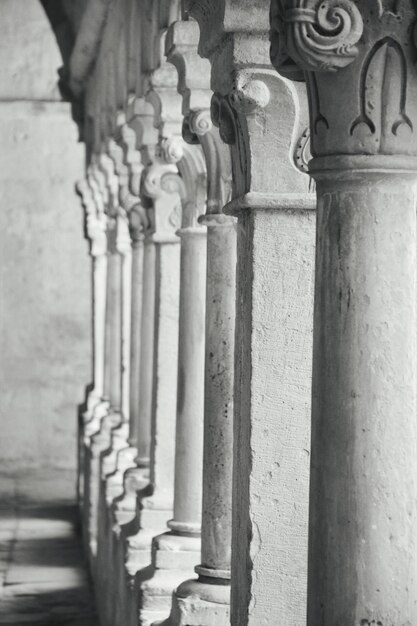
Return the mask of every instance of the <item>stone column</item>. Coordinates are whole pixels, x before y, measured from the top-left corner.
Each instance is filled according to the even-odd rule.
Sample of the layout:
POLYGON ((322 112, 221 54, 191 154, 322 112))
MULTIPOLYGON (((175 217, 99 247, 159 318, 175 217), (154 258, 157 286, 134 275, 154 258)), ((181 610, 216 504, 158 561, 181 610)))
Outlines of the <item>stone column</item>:
POLYGON ((115 590, 116 623, 136 624, 138 617, 138 595, 134 585, 136 572, 151 564, 151 538, 163 528, 162 522, 152 519, 152 511, 142 513, 142 498, 151 493, 150 476, 153 398, 155 381, 154 376, 154 355, 156 302, 156 249, 150 222, 144 229, 144 240, 138 244, 142 247, 143 281, 141 297, 142 309, 140 332, 139 378, 136 382, 138 393, 137 419, 134 425, 134 434, 137 451, 137 455, 135 459, 136 469, 127 470, 124 480, 124 493, 120 501, 115 501, 114 516, 121 530, 116 570, 119 574, 118 586, 115 590))
MULTIPOLYGON (((122 395, 122 414, 123 420, 121 426, 113 432, 112 453, 103 460, 102 471, 109 476, 106 482, 106 497, 109 505, 115 497, 123 494, 123 480, 124 474, 127 469, 136 467, 135 460, 137 453, 137 448, 129 443, 130 436, 134 429, 132 422, 135 416, 130 416, 131 405, 136 415, 139 407, 135 404, 139 380, 133 379, 131 388, 132 373, 130 369, 132 357, 136 366, 139 360, 139 345, 132 346, 132 325, 135 332, 135 340, 138 336, 141 322, 141 311, 137 305, 141 302, 143 251, 143 246, 135 245, 135 281, 132 276, 132 218, 133 220, 133 236, 136 240, 134 222, 137 222, 136 230, 142 231, 141 223, 146 219, 144 210, 140 205, 138 197, 131 194, 129 188, 129 171, 127 166, 124 162, 124 154, 122 146, 110 139, 109 147, 118 177, 119 200, 121 211, 118 218, 119 227, 117 245, 123 260, 122 280, 123 294, 122 353, 122 371, 121 375, 122 395), (134 296, 135 312, 132 308, 132 293, 134 296), (139 262, 140 275, 136 274, 139 262), (136 282, 139 277, 139 284, 136 282)), ((119 143, 122 142, 123 125, 118 134, 119 143)), ((139 371, 137 366, 132 374, 139 376, 139 371)))
POLYGON ((84 439, 87 430, 97 430, 100 423, 100 415, 98 409, 99 404, 103 401, 104 391, 104 340, 107 260, 106 249, 107 241, 105 231, 106 227, 104 211, 100 211, 100 204, 102 200, 96 184, 90 172, 85 179, 77 185, 77 190, 81 197, 85 211, 86 230, 90 245, 90 253, 92 260, 93 303, 93 385, 88 394, 85 410, 81 416, 81 420, 79 424, 78 443, 78 497, 80 506, 83 507, 84 480, 85 465, 84 460, 84 439))
POLYGON ((191 534, 200 534, 201 526, 202 453, 203 447, 204 379, 205 343, 205 326, 207 229, 198 222, 198 218, 205 212, 207 186, 205 166, 200 147, 185 147, 183 158, 178 165, 184 186, 182 224, 177 234, 181 239, 180 319, 179 332, 179 362, 175 469, 174 516, 167 524, 176 536, 191 534))
MULTIPOLYGON (((140 495, 137 519, 141 529, 136 535, 128 539, 128 572, 133 573, 151 564, 150 549, 152 538, 165 530, 167 521, 172 515, 173 502, 177 373, 179 284, 180 240, 175 234, 181 219, 181 201, 177 190, 163 184, 165 174, 178 172, 174 164, 182 157, 181 122, 181 103, 172 80, 173 68, 163 61, 161 55, 165 35, 161 30, 167 17, 164 10, 158 11, 158 3, 153 3, 148 7, 143 6, 142 77, 141 89, 144 96, 144 104, 150 105, 153 113, 152 123, 158 134, 158 140, 150 156, 152 164, 148 169, 143 183, 143 196, 151 200, 153 220, 151 241, 155 246, 155 317, 153 355, 153 371, 143 371, 143 376, 149 376, 148 389, 152 389, 152 412, 145 414, 152 417, 151 430, 147 426, 145 420, 141 419, 141 425, 152 437, 149 489, 140 495)), ((139 584, 146 573, 144 569, 137 577, 139 584)), ((147 338, 144 348, 151 347, 147 338)))
POLYGON ((172 515, 174 479, 174 458, 178 348, 179 282, 179 272, 180 260, 179 239, 175 234, 181 219, 181 204, 178 192, 163 188, 163 174, 176 171, 175 165, 153 164, 148 168, 144 181, 144 194, 152 200, 151 218, 152 226, 145 238, 144 267, 144 290, 142 323, 141 362, 148 365, 141 368, 141 435, 138 439, 138 466, 150 464, 150 484, 139 496, 138 522, 140 527, 138 533, 128 538, 127 570, 132 575, 151 564, 150 550, 152 537, 163 531, 167 521, 172 515))
POLYGON ((206 229, 197 223, 198 215, 204 212, 206 183, 204 172, 192 172, 192 179, 202 186, 204 193, 200 195, 200 202, 195 202, 196 198, 186 197, 181 228, 177 233, 181 240, 180 310, 177 414, 175 467, 174 518, 167 523, 171 531, 169 541, 176 541, 175 537, 181 537, 180 541, 186 544, 189 535, 199 535, 201 528, 201 498, 203 426, 205 332, 206 244, 206 229))
POLYGON ((205 360, 203 483, 201 562, 195 569, 199 576, 198 580, 190 579, 180 585, 174 593, 170 616, 165 624, 229 624, 229 616, 231 532, 232 431, 233 395, 233 369, 235 301, 236 237, 235 219, 221 214, 222 208, 229 198, 231 186, 230 151, 221 141, 217 129, 211 124, 209 108, 211 93, 209 89, 209 64, 197 56, 198 26, 191 22, 187 24, 178 22, 171 27, 167 37, 167 57, 178 69, 178 89, 183 96, 184 124, 184 136, 189 143, 201 143, 207 169, 207 213, 199 221, 207 227, 206 339, 205 360))
MULTIPOLYGON (((123 495, 115 500, 114 505, 115 520, 117 524, 125 524, 135 517, 137 491, 142 490, 149 481, 149 454, 141 455, 145 458, 139 459, 138 446, 150 446, 150 433, 146 432, 144 437, 143 418, 144 411, 141 402, 145 399, 145 405, 151 407, 152 387, 152 379, 149 386, 146 379, 143 391, 141 388, 141 368, 142 358, 148 359, 149 354, 141 356, 142 348, 142 311, 144 299, 144 280, 148 280, 144 275, 144 231, 150 226, 147 212, 142 205, 140 195, 141 179, 143 171, 142 155, 138 148, 138 143, 147 140, 141 124, 137 122, 143 107, 135 105, 132 119, 122 127, 120 141, 123 148, 123 164, 127 169, 126 184, 121 186, 121 203, 128 212, 130 234, 132 245, 132 293, 131 326, 130 383, 130 393, 129 448, 134 456, 134 462, 126 470, 123 477, 123 495)), ((148 378, 148 367, 152 373, 151 363, 145 359, 144 366, 148 378)), ((152 340, 153 334, 145 330, 144 341, 152 340)), ((154 281, 153 263, 150 270, 149 281, 154 281)), ((146 304, 153 307, 154 295, 146 304)), ((148 320, 153 320, 153 313, 147 312, 148 320)), ((146 424, 150 423, 145 419, 146 424)))
POLYGON ((121 307, 120 317, 121 331, 119 339, 121 343, 120 349, 120 368, 114 384, 120 386, 120 423, 112 431, 109 451, 103 455, 101 462, 101 470, 102 478, 105 482, 105 496, 107 505, 111 504, 113 498, 120 494, 122 490, 123 472, 133 461, 136 451, 131 451, 128 447, 129 424, 130 348, 131 298, 132 262, 131 243, 127 215, 120 207, 116 220, 116 230, 115 249, 120 258, 121 283, 120 287, 121 293, 120 303, 121 307), (120 458, 121 452, 127 452, 125 458, 120 458))
POLYGON ((101 295, 96 294, 101 300, 101 305, 97 307, 97 315, 100 311, 100 320, 98 320, 97 336, 96 340, 98 353, 97 364, 95 360, 95 366, 101 370, 97 372, 99 379, 102 379, 102 396, 99 402, 95 405, 93 419, 85 426, 84 433, 84 439, 85 443, 89 443, 91 435, 96 433, 99 428, 102 417, 107 413, 109 406, 108 402, 109 394, 109 390, 106 379, 106 361, 105 348, 106 326, 106 300, 107 296, 106 292, 107 278, 107 246, 108 242, 107 233, 107 216, 105 212, 109 196, 104 176, 98 165, 94 155, 89 166, 88 177, 89 184, 93 192, 97 213, 97 217, 102 226, 103 234, 103 247, 104 251, 103 258, 103 262, 100 266, 100 275, 102 283, 101 295), (105 272, 102 266, 105 266, 105 272))
POLYGON ((106 227, 105 220, 100 219, 97 206, 99 193, 92 178, 91 174, 87 174, 87 178, 77 184, 77 190, 81 197, 85 212, 86 231, 90 246, 90 253, 92 260, 93 306, 93 385, 87 396, 86 409, 83 415, 84 426, 96 417, 94 411, 98 404, 102 400, 104 391, 104 326, 106 270, 106 236, 105 231, 106 227))
MULTIPOLYGON (((105 299, 103 315, 104 328, 103 347, 103 395, 101 400, 95 407, 92 419, 83 427, 83 440, 80 444, 80 458, 83 462, 84 471, 83 490, 83 536, 87 553, 90 553, 90 530, 93 522, 91 513, 93 508, 92 501, 97 502, 98 495, 97 474, 98 470, 97 463, 97 455, 91 455, 91 449, 92 437, 99 432, 103 418, 108 414, 109 408, 110 380, 109 374, 111 365, 110 352, 110 341, 111 319, 108 313, 109 303, 109 296, 110 276, 107 270, 109 254, 109 244, 112 245, 112 234, 115 221, 106 214, 109 203, 109 191, 104 174, 99 165, 99 159, 96 155, 92 155, 89 170, 89 178, 90 184, 95 191, 98 213, 106 228, 105 233, 106 239, 105 243, 106 249, 105 261, 106 265, 106 283, 104 287, 105 299)), ((95 550, 95 540, 91 543, 95 550)))
POLYGON ((272 61, 283 74, 298 78, 304 74, 309 92, 312 150, 310 170, 317 183, 317 235, 313 373, 308 594, 308 626, 328 626, 336 624, 417 624, 417 497, 416 344, 416 220, 417 146, 414 133, 417 126, 417 79, 415 39, 416 9, 414 2, 393 3, 383 0, 361 0, 340 3, 290 2, 272 5, 272 25, 275 30, 271 52, 272 61))
POLYGON ((168 523, 170 531, 156 537, 153 542, 152 574, 141 586, 141 619, 144 625, 169 614, 172 592, 185 577, 193 575, 193 569, 200 559, 201 505, 203 438, 204 379, 205 334, 206 228, 198 224, 198 216, 204 213, 207 187, 203 155, 200 146, 184 146, 184 157, 177 163, 181 176, 170 172, 163 176, 162 185, 173 192, 177 188, 182 200, 182 224, 177 233, 181 241, 178 378, 174 483, 174 516, 168 523))
POLYGON ((89 518, 88 525, 92 557, 96 554, 97 544, 97 533, 101 454, 110 447, 112 429, 118 426, 121 420, 121 348, 122 274, 121 257, 116 248, 116 215, 118 203, 117 198, 117 182, 115 178, 114 168, 110 158, 102 153, 100 160, 100 164, 106 177, 107 186, 109 191, 109 198, 107 210, 108 216, 108 256, 106 314, 106 335, 105 356, 107 363, 105 370, 105 385, 108 389, 109 397, 109 411, 101 420, 100 429, 91 439, 89 450, 89 475, 88 504, 86 508, 89 518))

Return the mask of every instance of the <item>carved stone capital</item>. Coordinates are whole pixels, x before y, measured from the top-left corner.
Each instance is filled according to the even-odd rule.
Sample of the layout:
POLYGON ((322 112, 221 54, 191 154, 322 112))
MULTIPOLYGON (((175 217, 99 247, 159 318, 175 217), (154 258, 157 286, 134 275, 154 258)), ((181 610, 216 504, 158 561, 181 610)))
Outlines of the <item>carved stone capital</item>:
POLYGON ((211 214, 219 214, 230 199, 232 182, 230 149, 220 138, 219 129, 213 124, 210 109, 201 109, 192 111, 184 118, 183 129, 183 136, 186 142, 191 145, 200 144, 204 158, 207 181, 207 188, 206 211, 211 214))
MULTIPOLYGON (((145 100, 152 106, 154 113, 154 125, 158 130, 159 138, 170 137, 176 135, 181 136, 182 116, 182 100, 176 89, 177 85, 177 73, 174 67, 169 63, 164 58, 159 67, 152 72, 147 78, 147 86, 145 100)), ((165 47, 165 41, 166 31, 161 36, 161 41, 162 51, 165 47)))
POLYGON ((89 228, 89 223, 94 225, 94 219, 96 210, 94 201, 92 191, 88 183, 87 179, 84 178, 76 183, 76 190, 81 199, 85 214, 87 235, 90 240, 94 234, 94 230, 90 231, 89 228))
POLYGON ((108 154, 102 152, 98 158, 98 166, 103 174, 106 188, 107 188, 108 192, 106 212, 110 217, 115 217, 117 213, 119 205, 118 192, 119 194, 119 186, 118 177, 115 170, 115 166, 113 161, 108 154))
POLYGON ((207 188, 207 175, 205 159, 202 149, 200 145, 195 145, 185 144, 184 155, 182 160, 178 163, 178 167, 181 177, 182 186, 179 190, 182 201, 182 220, 181 227, 182 229, 198 227, 198 219, 206 210, 207 188))
MULTIPOLYGON (((275 63, 283 65, 283 74, 289 58, 300 68, 310 71, 334 71, 347 66, 354 61, 358 53, 357 45, 362 35, 364 26, 361 13, 353 0, 327 0, 320 2, 314 0, 286 2, 281 0, 274 3, 273 14, 273 24, 279 33, 279 45, 274 51, 277 55, 275 63)), ((291 65, 289 71, 292 74, 291 65)))
POLYGON ((269 103, 271 95, 267 83, 260 74, 259 78, 253 76, 253 72, 244 70, 235 74, 231 91, 229 97, 232 107, 239 113, 246 115, 256 114, 256 110, 265 109, 269 103))
POLYGON ((139 241, 143 240, 145 232, 150 228, 150 223, 149 212, 140 204, 136 204, 131 210, 128 215, 130 236, 132 241, 132 245, 139 241))
MULTIPOLYGON (((123 147, 114 139, 112 138, 108 140, 107 146, 109 155, 113 161, 116 174, 118 178, 118 198, 120 206, 127 212, 131 207, 131 201, 137 202, 137 199, 131 199, 129 189, 129 174, 128 169, 124 162, 123 147)), ((120 139, 120 129, 117 137, 120 139)))
POLYGON ((174 136, 162 138, 159 145, 159 154, 162 159, 168 164, 175 164, 179 162, 184 156, 184 139, 180 136, 174 135, 174 136))
POLYGON ((177 88, 183 99, 183 111, 185 115, 191 110, 208 109, 211 95, 210 84, 210 62, 198 55, 198 44, 200 35, 198 24, 193 20, 174 22, 168 30, 166 38, 166 46, 165 50, 168 62, 174 65, 178 74, 178 81, 177 88))
MULTIPOLYGON (((132 116, 128 122, 128 126, 134 133, 136 137, 136 149, 140 152, 141 164, 143 168, 148 165, 155 159, 155 152, 158 141, 158 129, 154 126, 155 114, 153 106, 143 98, 135 98, 132 107, 132 116)), ((137 186, 132 191, 135 196, 140 187, 140 179, 137 175, 136 180, 137 186)), ((142 177, 143 169, 140 174, 142 177)))
POLYGON ((95 231, 92 241, 91 252, 92 256, 99 256, 105 254, 107 245, 106 233, 107 223, 107 215, 106 217, 102 193, 99 183, 97 181, 97 177, 100 178, 100 172, 96 172, 97 168, 92 165, 90 165, 87 171, 87 179, 91 190, 95 205, 95 214, 94 219, 95 223, 94 227, 95 231))
POLYGON ((90 254, 94 257, 104 255, 106 251, 107 242, 106 235, 106 219, 100 219, 95 198, 95 193, 90 184, 88 177, 77 183, 76 190, 81 197, 85 212, 85 222, 86 234, 90 244, 90 254))
POLYGON ((105 176, 99 162, 99 156, 92 154, 91 162, 88 168, 88 175, 91 180, 93 180, 97 189, 97 194, 101 201, 99 199, 97 206, 101 213, 104 214, 109 200, 109 194, 105 176))
POLYGON ((152 208, 149 210, 150 226, 146 234, 152 234, 155 241, 162 241, 177 240, 175 233, 181 224, 181 209, 180 182, 177 168, 171 164, 157 162, 152 164, 147 169, 143 181, 143 194, 152 200, 152 208))
POLYGON ((199 109, 190 111, 188 115, 184 117, 183 128, 183 136, 186 141, 191 144, 199 142, 199 138, 202 137, 212 130, 213 126, 209 107, 208 109, 199 109))
POLYGON ((235 199, 249 193, 302 193, 308 191, 309 181, 308 177, 300 175, 300 169, 296 167, 296 144, 307 124, 307 103, 303 87, 296 89, 288 82, 281 78, 277 81, 270 64, 268 46, 269 3, 262 0, 255 5, 247 0, 237 3, 227 0, 208 3, 203 0, 189 0, 188 5, 190 13, 199 23, 201 33, 199 52, 211 60, 211 83, 214 93, 211 102, 211 115, 213 123, 218 127, 221 139, 231 148, 233 175, 233 195, 235 199))
POLYGON ((123 161, 128 170, 129 191, 136 197, 138 198, 140 194, 140 186, 142 173, 144 168, 142 160, 142 155, 139 149, 137 149, 138 143, 138 138, 134 129, 128 123, 122 127, 120 141, 123 151, 123 161))
POLYGON ((301 135, 305 132, 307 107, 303 93, 298 94, 289 82, 276 76, 272 70, 255 67, 232 71, 228 92, 213 94, 211 112, 213 122, 219 129, 221 139, 231 147, 234 186, 233 193, 234 198, 242 197, 242 207, 246 205, 244 196, 249 193, 277 194, 304 193, 309 191, 309 178, 299 175, 305 171, 299 164, 299 148, 301 135))
POLYGON ((414 130, 417 124, 417 89, 415 57, 415 40, 417 9, 414 1, 394 2, 387 0, 327 0, 323 2, 294 0, 273 0, 271 14, 271 60, 281 74, 297 79, 304 75, 309 93, 310 107, 312 156, 330 156, 340 154, 404 154, 417 155, 417 144, 414 138, 414 130))

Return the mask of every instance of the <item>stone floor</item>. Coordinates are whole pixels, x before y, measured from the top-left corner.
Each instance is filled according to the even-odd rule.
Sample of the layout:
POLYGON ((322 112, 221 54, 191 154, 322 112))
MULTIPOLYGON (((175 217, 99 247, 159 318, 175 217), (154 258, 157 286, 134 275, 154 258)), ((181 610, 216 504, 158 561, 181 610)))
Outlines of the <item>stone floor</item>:
POLYGON ((73 473, 61 472, 34 472, 25 475, 11 476, 0 472, 0 625, 27 626, 31 624, 39 626, 98 626, 95 614, 89 582, 77 529, 77 512, 74 502, 74 484, 73 473))

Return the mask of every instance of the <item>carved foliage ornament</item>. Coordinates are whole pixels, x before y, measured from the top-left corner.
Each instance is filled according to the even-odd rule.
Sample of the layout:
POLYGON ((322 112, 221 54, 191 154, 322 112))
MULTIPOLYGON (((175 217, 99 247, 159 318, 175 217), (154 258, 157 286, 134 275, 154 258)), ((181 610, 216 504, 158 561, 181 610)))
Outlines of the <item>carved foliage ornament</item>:
POLYGON ((181 202, 179 192, 179 177, 177 168, 173 165, 161 163, 154 163, 147 168, 143 183, 143 191, 145 195, 153 200, 152 207, 149 213, 149 217, 151 222, 150 229, 157 235, 174 235, 176 230, 180 227, 181 221, 181 202))
POLYGON ((272 36, 271 56, 273 63, 283 75, 297 79, 301 78, 300 69, 310 71, 333 71, 347 66, 354 60, 358 53, 357 44, 363 34, 363 22, 361 14, 353 0, 275 0, 272 5, 271 14, 272 29, 277 33, 279 37, 272 36))
POLYGON ((417 154, 416 144, 413 136, 417 121, 417 95, 416 36, 417 0, 322 0, 273 0, 271 15, 272 34, 271 41, 271 59, 280 73, 294 79, 305 78, 309 95, 313 156, 340 154, 417 154))

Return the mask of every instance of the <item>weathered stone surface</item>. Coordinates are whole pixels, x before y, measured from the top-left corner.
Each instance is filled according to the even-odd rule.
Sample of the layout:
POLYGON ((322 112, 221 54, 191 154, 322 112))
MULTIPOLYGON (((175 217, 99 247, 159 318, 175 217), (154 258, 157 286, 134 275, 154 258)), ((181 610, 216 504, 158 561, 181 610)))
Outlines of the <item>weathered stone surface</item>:
POLYGON ((391 3, 385 0, 347 1, 339 4, 337 30, 329 19, 335 6, 306 2, 302 7, 295 1, 274 3, 272 61, 283 74, 305 76, 309 94, 312 152, 310 170, 317 183, 317 233, 313 371, 308 592, 308 624, 330 626, 340 622, 365 624, 414 624, 417 620, 417 534, 416 311, 416 233, 415 193, 417 177, 417 151, 415 142, 417 73, 415 63, 415 40, 416 6, 414 2, 391 3))
POLYGON ((1 469, 17 471, 44 466, 75 469, 76 419, 74 404, 82 401, 83 388, 89 379, 90 325, 89 262, 85 252, 79 203, 74 193, 74 184, 82 177, 83 149, 77 142, 76 128, 71 120, 70 105, 62 103, 30 102, 0 102, 1 115, 0 130, 2 149, 0 157, 0 187, 4 209, 1 213, 1 281, 3 286, 2 327, 3 356, 0 374, 1 385, 3 390, 1 408, 2 435, 0 441, 1 469), (17 329, 11 334, 9 321, 17 329))

